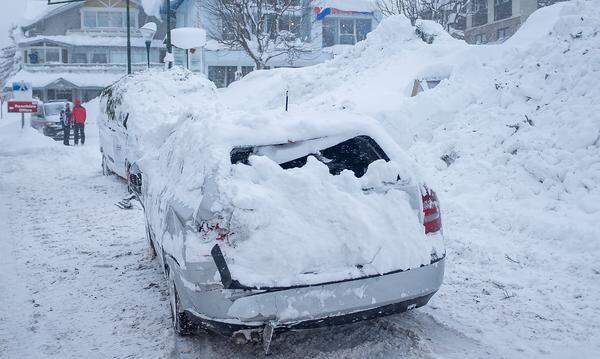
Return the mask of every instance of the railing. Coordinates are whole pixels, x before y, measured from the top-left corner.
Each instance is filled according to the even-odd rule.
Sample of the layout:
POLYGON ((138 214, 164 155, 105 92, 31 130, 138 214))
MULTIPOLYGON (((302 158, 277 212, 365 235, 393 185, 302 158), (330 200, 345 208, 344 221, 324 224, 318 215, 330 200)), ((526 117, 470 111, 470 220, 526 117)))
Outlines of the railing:
MULTIPOLYGON (((93 70, 100 70, 104 71, 113 69, 117 70, 122 69, 126 69, 127 64, 108 63, 83 63, 79 64, 75 63, 55 63, 33 64, 28 63, 22 65, 25 69, 37 71, 45 71, 49 70, 53 71, 62 70, 60 71, 93 70)), ((147 63, 137 63, 132 65, 133 68, 143 68, 147 67, 147 63)), ((165 64, 151 62, 150 67, 161 67, 165 64)))
MULTIPOLYGON (((91 29, 71 29, 67 30, 66 34, 68 35, 75 34, 79 34, 95 36, 120 37, 125 37, 127 33, 125 29, 113 29, 115 30, 107 29, 91 29)), ((131 37, 143 37, 139 29, 135 29, 131 28, 131 37)))

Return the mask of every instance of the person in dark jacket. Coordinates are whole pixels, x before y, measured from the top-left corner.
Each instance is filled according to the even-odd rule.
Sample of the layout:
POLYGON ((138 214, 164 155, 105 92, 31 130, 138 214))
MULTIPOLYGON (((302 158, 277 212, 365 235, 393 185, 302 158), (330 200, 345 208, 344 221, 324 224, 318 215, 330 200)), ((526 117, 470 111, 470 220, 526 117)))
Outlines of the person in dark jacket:
POLYGON ((67 146, 71 145, 70 144, 69 141, 72 123, 73 119, 72 118, 72 114, 69 103, 67 103, 65 107, 65 110, 61 111, 61 122, 63 130, 63 144, 67 146))
POLYGON ((84 131, 86 119, 86 110, 81 104, 80 99, 75 99, 74 103, 75 105, 72 111, 72 116, 74 124, 74 142, 77 146, 80 138, 82 146, 85 142, 85 133, 84 131))

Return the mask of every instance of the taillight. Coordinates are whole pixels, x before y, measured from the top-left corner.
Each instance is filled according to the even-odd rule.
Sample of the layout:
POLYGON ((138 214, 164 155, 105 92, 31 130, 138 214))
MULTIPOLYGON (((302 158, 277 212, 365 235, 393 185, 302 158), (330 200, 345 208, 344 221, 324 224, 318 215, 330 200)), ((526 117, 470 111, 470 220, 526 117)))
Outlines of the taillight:
POLYGON ((229 229, 225 228, 219 223, 209 223, 205 222, 200 225, 198 229, 202 236, 208 239, 213 239, 218 241, 222 241, 228 239, 233 233, 229 229))
POLYGON ((429 188, 425 187, 425 194, 422 195, 423 207, 425 234, 439 232, 442 228, 441 217, 438 198, 435 192, 429 188))

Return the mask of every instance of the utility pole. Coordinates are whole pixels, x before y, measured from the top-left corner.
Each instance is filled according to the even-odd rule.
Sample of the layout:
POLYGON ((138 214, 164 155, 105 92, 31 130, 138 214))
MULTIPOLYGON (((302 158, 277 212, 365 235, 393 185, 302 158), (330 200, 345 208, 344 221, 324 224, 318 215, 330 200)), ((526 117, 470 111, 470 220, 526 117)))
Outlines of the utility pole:
POLYGON ((132 64, 131 43, 131 37, 130 16, 130 0, 126 0, 126 15, 127 37, 127 73, 129 76, 132 72, 132 64))
MULTIPOLYGON (((167 25, 167 39, 166 37, 167 54, 172 54, 171 30, 171 4, 170 0, 166 0, 167 25)), ((169 62, 168 67, 169 69, 172 68, 172 62, 169 62)))

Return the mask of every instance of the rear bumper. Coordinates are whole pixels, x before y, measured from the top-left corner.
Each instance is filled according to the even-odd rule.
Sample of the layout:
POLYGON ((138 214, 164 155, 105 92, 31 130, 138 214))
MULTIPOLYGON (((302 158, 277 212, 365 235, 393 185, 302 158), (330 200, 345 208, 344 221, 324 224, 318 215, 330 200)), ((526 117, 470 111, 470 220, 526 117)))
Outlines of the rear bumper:
POLYGON ((445 257, 432 264, 404 271, 373 277, 314 286, 268 291, 240 291, 220 290, 204 291, 184 288, 182 295, 185 299, 185 308, 192 321, 204 328, 229 336, 240 330, 260 330, 269 322, 278 330, 300 329, 349 323, 402 312, 425 305, 440 287, 443 281, 445 257))

